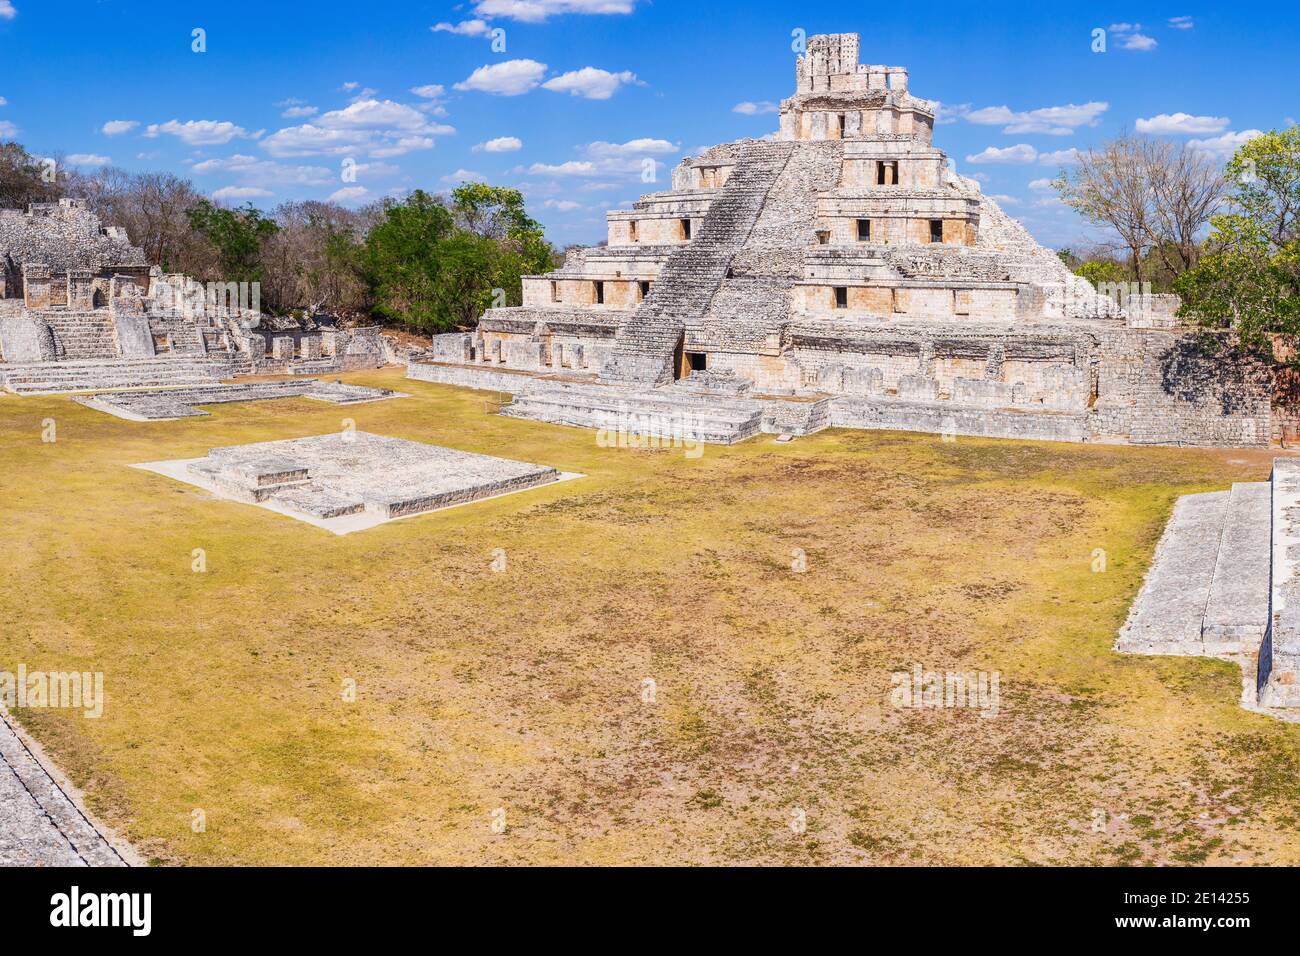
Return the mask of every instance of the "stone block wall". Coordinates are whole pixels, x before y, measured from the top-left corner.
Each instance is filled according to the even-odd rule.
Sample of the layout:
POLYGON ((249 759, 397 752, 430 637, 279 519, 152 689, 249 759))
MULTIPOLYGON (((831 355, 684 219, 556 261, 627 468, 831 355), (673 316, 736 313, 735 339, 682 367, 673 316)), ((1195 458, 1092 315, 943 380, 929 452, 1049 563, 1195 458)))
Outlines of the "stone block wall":
POLYGON ((1102 333, 1097 358, 1097 398, 1091 422, 1094 439, 1126 441, 1138 444, 1168 444, 1220 446, 1267 446, 1271 436, 1272 375, 1262 363, 1228 354, 1216 355, 1204 350, 1193 333, 1118 329, 1102 333))

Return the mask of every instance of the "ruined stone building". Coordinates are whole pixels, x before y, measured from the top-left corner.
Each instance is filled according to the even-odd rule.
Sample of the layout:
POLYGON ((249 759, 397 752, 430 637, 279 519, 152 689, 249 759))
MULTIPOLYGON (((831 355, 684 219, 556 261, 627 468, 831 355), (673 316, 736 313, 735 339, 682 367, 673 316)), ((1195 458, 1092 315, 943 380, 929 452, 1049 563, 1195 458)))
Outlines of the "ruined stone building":
POLYGON ((319 372, 384 364, 385 351, 377 328, 345 330, 311 320, 277 319, 260 314, 255 289, 235 283, 199 284, 184 276, 163 274, 119 227, 104 226, 82 200, 63 199, 56 203, 34 204, 26 211, 0 209, 0 386, 16 392, 68 391, 133 386, 198 384, 256 372, 319 372))
POLYGON ((814 36, 796 62, 794 95, 782 102, 776 137, 723 144, 684 160, 673 170, 671 189, 642 196, 631 210, 608 213, 608 245, 574 251, 558 271, 524 278, 523 306, 487 310, 474 333, 436 337, 432 355, 411 367, 412 377, 510 391, 515 397, 506 414, 592 427, 610 427, 621 414, 690 419, 708 440, 735 441, 761 430, 802 434, 830 425, 1080 441, 1254 445, 1270 440, 1270 383, 1263 368, 1206 360, 1174 318, 1175 297, 1155 295, 1118 303, 1072 273, 981 191, 977 182, 955 175, 944 152, 933 144, 935 103, 912 95, 906 68, 860 64, 857 34, 814 36))

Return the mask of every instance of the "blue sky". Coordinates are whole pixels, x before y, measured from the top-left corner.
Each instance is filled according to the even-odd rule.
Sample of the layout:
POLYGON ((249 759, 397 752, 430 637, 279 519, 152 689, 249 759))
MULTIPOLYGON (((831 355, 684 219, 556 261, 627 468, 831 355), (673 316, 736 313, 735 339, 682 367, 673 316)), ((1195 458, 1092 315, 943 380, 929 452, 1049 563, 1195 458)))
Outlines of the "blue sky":
POLYGON ((1252 131, 1288 125, 1300 112, 1293 71, 1300 49, 1300 5, 1268 4, 834 3, 715 2, 664 0, 477 0, 460 4, 319 0, 311 4, 263 2, 157 3, 133 0, 0 0, 0 137, 14 137, 41 156, 61 153, 71 162, 174 171, 220 198, 270 208, 282 200, 332 197, 351 205, 417 188, 442 192, 468 176, 523 188, 531 211, 558 244, 603 239, 603 212, 667 185, 669 168, 683 156, 711 144, 774 131, 776 104, 793 90, 792 33, 859 32, 863 61, 909 67, 912 93, 942 103, 935 143, 1048 245, 1077 244, 1089 233, 1043 186, 1071 154, 1127 128, 1189 141, 1222 156, 1252 131), (658 183, 640 181, 646 159, 657 164, 658 183), (1106 53, 1093 52, 1096 29, 1105 30, 1106 53), (194 31, 202 29, 205 52, 194 52, 194 31))

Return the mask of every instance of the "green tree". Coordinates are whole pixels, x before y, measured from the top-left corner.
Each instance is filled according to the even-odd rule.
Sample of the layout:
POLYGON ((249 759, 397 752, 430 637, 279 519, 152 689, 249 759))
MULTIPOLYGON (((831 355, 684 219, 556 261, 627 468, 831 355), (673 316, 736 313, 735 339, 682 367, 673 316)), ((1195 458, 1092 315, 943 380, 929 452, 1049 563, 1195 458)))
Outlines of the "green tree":
POLYGON ((49 170, 55 168, 45 165, 16 142, 0 142, 0 208, 24 209, 30 203, 48 201, 57 198, 57 184, 50 179, 49 170))
POLYGON ((225 282, 246 282, 261 281, 264 275, 262 256, 264 244, 278 231, 275 221, 264 217, 251 203, 240 209, 231 209, 217 206, 205 199, 196 203, 187 213, 191 229, 205 237, 215 250, 217 274, 204 277, 225 282))
POLYGON ((1198 266, 1179 277, 1176 288, 1183 300, 1180 315, 1208 330, 1229 330, 1233 342, 1242 350, 1300 369, 1300 318, 1300 126, 1281 131, 1273 131, 1248 142, 1239 148, 1225 171, 1235 185, 1231 198, 1231 211, 1213 217, 1213 230, 1198 266))

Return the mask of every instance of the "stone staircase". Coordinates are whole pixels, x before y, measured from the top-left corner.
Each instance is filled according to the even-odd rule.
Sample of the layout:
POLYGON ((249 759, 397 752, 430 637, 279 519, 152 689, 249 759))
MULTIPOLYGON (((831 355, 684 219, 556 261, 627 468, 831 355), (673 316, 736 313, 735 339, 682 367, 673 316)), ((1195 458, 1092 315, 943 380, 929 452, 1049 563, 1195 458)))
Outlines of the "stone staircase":
POLYGON ((171 356, 129 360, 78 360, 50 363, 18 364, 0 363, 0 386, 11 392, 23 395, 154 387, 199 385, 215 383, 230 375, 230 366, 226 362, 204 356, 184 357, 171 356))
POLYGON ((766 198, 795 148, 791 142, 755 142, 742 146, 736 168, 710 206, 691 242, 674 251, 663 267, 646 298, 616 333, 614 345, 601 373, 602 381, 654 387, 672 381, 674 354, 688 322, 702 319, 736 252, 741 248, 758 218, 766 198))
POLYGON ((1231 491, 1187 495, 1177 501, 1145 581, 1117 641, 1117 650, 1145 654, 1222 656, 1257 654, 1264 637, 1268 620, 1271 508, 1269 483, 1235 483, 1231 491))
POLYGON ((115 328, 110 314, 105 311, 93 312, 47 312, 40 315, 54 333, 56 359, 63 360, 116 359, 119 355, 115 328))
POLYGON ((671 442, 734 444, 758 434, 761 429, 763 413, 761 402, 695 394, 675 389, 649 390, 602 385, 547 383, 519 393, 511 404, 502 407, 501 415, 602 430, 612 445, 620 443, 619 435, 640 441, 643 447, 663 446, 671 442))

